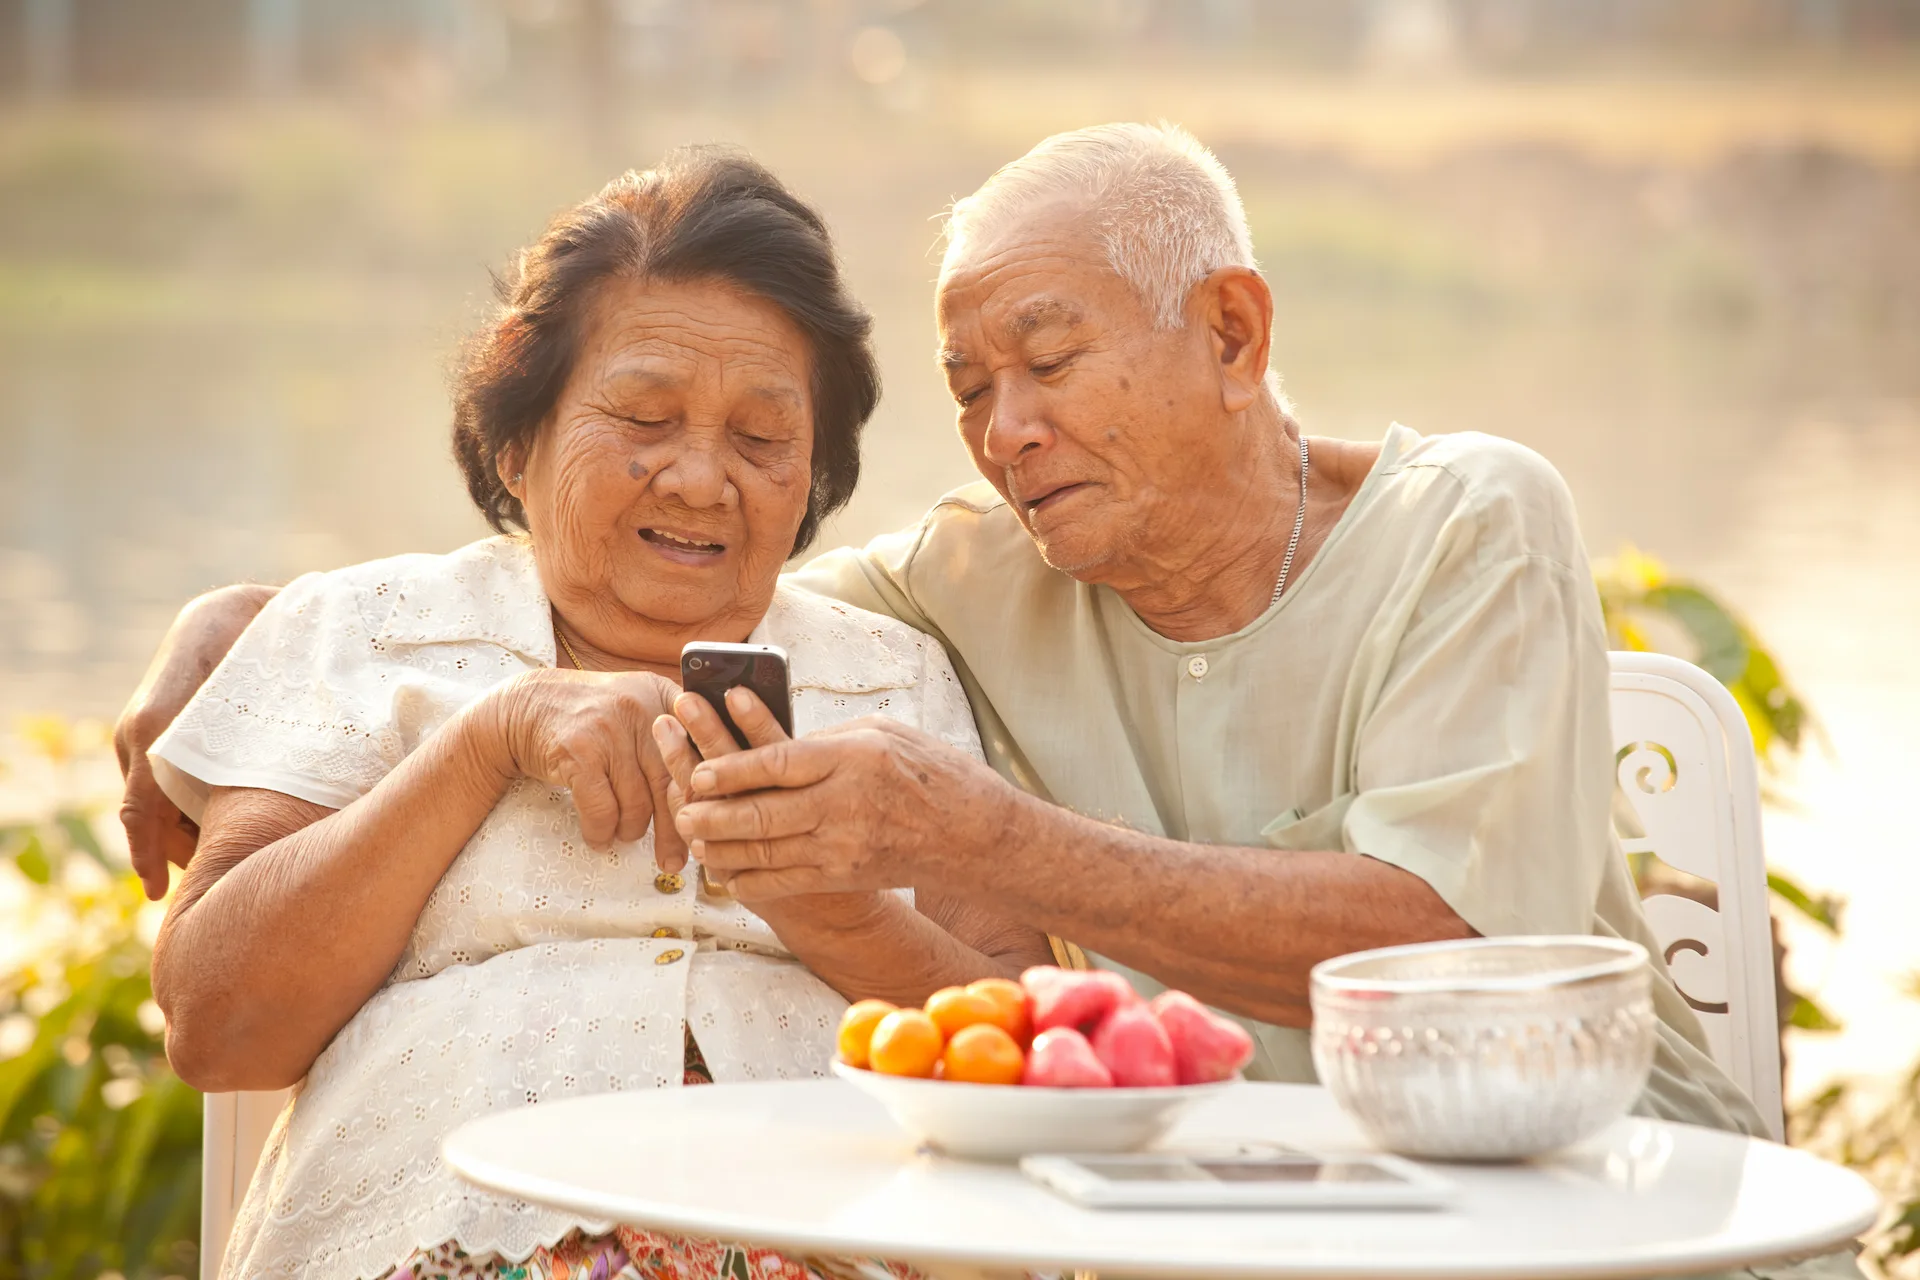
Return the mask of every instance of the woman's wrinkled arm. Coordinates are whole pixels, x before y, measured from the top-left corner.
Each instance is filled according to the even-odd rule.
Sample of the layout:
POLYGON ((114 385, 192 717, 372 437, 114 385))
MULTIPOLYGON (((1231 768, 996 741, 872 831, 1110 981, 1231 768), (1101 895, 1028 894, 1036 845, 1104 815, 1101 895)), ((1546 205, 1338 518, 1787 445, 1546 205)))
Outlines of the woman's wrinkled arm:
POLYGON ((167 1016, 167 1053, 177 1075, 203 1091, 286 1088, 301 1079, 321 1051, 382 983, 400 956, 428 894, 503 794, 514 773, 497 725, 494 699, 483 698, 455 717, 360 799, 338 812, 270 790, 215 788, 203 816, 201 841, 155 943, 153 995, 167 1016))

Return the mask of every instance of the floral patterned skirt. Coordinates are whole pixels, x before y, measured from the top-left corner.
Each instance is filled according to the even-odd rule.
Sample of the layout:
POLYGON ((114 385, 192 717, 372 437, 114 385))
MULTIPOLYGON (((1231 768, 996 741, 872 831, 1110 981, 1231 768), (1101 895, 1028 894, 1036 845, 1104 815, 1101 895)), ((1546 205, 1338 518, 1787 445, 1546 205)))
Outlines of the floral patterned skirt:
POLYGON ((390 1280, 918 1280, 917 1273, 903 1265, 852 1260, 792 1259, 774 1250, 662 1234, 622 1227, 607 1235, 587 1237, 577 1232, 552 1247, 541 1247, 524 1262, 512 1263, 494 1255, 472 1256, 451 1243, 416 1252, 390 1276, 390 1280))
MULTIPOLYGON (((470 1255, 453 1242, 415 1252, 386 1276, 386 1280, 925 1280, 904 1264, 842 1259, 793 1259, 773 1250, 621 1227, 606 1235, 590 1236, 577 1232, 550 1247, 542 1247, 523 1262, 511 1262, 494 1255, 470 1255)), ((685 1040, 684 1085, 712 1085, 711 1073, 690 1033, 685 1040)))

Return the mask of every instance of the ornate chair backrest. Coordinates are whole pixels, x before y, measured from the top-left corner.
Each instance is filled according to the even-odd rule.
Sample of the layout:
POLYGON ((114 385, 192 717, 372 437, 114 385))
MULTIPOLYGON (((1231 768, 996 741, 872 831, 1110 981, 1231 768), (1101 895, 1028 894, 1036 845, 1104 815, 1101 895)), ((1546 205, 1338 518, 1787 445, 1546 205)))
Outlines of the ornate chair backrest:
POLYGON ((237 1209, 245 1195, 274 1122, 289 1097, 288 1091, 209 1094, 204 1096, 200 1275, 203 1280, 217 1280, 237 1209))
POLYGON ((1759 792, 1752 740, 1744 715, 1730 693, 1708 673, 1679 659, 1653 653, 1612 653, 1611 708, 1618 785, 1641 830, 1622 839, 1627 854, 1650 854, 1668 867, 1712 884, 1716 906, 1672 893, 1654 892, 1642 904, 1676 984, 1705 1027, 1713 1058, 1753 1100, 1776 1140, 1782 1136, 1781 1068, 1768 890, 1760 824, 1759 792))

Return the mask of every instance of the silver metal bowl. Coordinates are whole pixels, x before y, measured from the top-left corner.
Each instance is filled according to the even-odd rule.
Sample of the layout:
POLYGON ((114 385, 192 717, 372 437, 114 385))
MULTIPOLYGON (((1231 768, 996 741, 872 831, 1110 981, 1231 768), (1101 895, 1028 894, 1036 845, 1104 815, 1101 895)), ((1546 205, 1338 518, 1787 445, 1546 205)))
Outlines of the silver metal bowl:
POLYGON ((1634 942, 1596 937, 1512 937, 1413 945, 1356 953, 1324 962, 1311 971, 1312 1053, 1319 1077, 1340 1104, 1380 1146, 1415 1157, 1470 1160, 1518 1159, 1551 1151, 1588 1137, 1625 1114, 1645 1087, 1656 1044, 1647 952, 1634 942))

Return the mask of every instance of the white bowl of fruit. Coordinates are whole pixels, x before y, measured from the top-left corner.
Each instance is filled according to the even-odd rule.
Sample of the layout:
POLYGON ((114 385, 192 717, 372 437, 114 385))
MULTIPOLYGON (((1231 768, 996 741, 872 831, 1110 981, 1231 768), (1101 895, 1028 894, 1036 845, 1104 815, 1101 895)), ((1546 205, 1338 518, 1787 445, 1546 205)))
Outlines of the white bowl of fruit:
POLYGON ((1247 1030, 1178 991, 1144 1002, 1117 972, 1030 968, 1019 981, 992 979, 936 992, 922 1009, 900 1009, 881 1001, 860 1001, 846 1010, 834 1071, 877 1099, 904 1130, 937 1151, 960 1157, 1007 1160, 1029 1154, 1110 1152, 1140 1149, 1165 1134, 1187 1108, 1231 1083, 1254 1052, 1247 1030))

